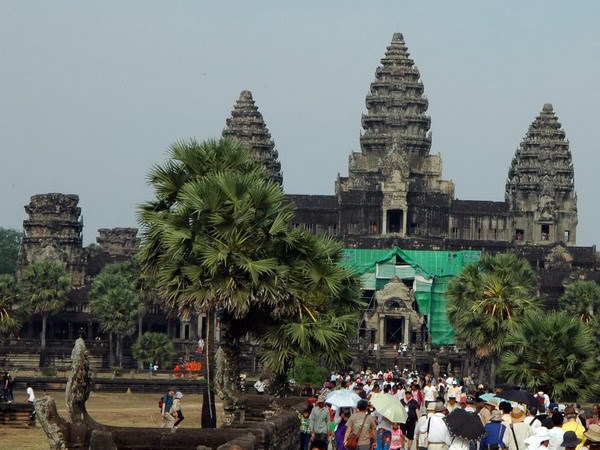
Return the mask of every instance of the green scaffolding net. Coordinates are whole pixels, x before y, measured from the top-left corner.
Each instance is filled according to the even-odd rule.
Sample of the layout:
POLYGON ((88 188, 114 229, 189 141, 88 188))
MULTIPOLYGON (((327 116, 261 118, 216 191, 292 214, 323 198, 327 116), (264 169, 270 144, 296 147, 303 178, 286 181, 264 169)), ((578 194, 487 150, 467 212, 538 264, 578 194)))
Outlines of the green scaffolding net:
POLYGON ((432 345, 454 345, 454 332, 447 318, 445 293, 452 278, 460 272, 466 264, 477 262, 481 256, 481 251, 438 251, 404 250, 397 248, 383 250, 379 249, 344 249, 344 264, 354 268, 360 276, 365 290, 379 290, 395 276, 403 280, 413 280, 414 296, 420 313, 426 317, 432 345))

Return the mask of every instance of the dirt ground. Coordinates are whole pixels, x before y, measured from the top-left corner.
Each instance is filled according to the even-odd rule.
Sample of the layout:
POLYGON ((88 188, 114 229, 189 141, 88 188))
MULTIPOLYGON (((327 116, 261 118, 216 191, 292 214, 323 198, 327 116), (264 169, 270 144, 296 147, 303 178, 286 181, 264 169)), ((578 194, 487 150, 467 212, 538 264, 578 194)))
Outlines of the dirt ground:
MULTIPOLYGON (((158 406, 160 394, 132 394, 96 393, 92 392, 86 405, 90 415, 99 422, 114 425, 129 426, 158 427, 161 419, 158 406)), ((15 450, 48 449, 45 433, 38 423, 35 427, 24 426, 16 428, 0 425, 0 450, 15 450)), ((184 395, 182 403, 185 419, 179 426, 183 428, 190 427, 200 428, 200 422, 202 399, 201 395, 196 394, 184 395)), ((47 393, 55 398, 59 412, 62 416, 66 417, 64 397, 64 391, 47 393)), ((15 390, 14 394, 16 401, 23 401, 25 397, 25 391, 15 390)), ((35 392, 39 396, 44 394, 35 392)), ((218 412, 220 404, 216 406, 218 412)))

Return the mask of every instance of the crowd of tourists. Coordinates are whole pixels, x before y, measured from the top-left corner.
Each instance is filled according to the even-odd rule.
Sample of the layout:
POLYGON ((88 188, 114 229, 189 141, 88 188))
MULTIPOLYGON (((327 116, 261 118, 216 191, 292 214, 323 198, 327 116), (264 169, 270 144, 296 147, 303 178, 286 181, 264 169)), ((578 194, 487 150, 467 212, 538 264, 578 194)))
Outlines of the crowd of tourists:
POLYGON ((517 389, 487 389, 482 385, 476 385, 469 379, 456 379, 451 376, 436 378, 407 371, 399 373, 393 371, 375 373, 367 371, 359 373, 331 374, 331 378, 315 389, 308 382, 302 390, 302 395, 308 396, 307 408, 301 415, 300 450, 548 450, 600 450, 600 406, 596 405, 589 411, 584 411, 576 404, 558 404, 544 392, 531 393, 517 389))

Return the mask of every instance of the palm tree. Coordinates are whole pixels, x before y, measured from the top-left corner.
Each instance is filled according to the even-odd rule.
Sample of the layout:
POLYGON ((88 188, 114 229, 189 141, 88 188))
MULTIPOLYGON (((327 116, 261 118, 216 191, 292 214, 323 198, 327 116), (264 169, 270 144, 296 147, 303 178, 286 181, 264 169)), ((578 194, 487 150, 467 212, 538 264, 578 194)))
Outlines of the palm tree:
POLYGON ((519 327, 513 330, 506 340, 508 350, 502 355, 500 373, 508 382, 525 385, 535 390, 543 386, 550 390, 550 395, 558 399, 576 395, 579 402, 586 402, 600 393, 599 371, 597 367, 595 341, 591 329, 577 317, 567 312, 551 312, 546 314, 534 313, 527 314, 519 327))
POLYGON ((136 340, 132 348, 133 356, 143 365, 151 363, 155 363, 159 365, 159 367, 164 367, 166 363, 170 362, 175 352, 173 344, 166 334, 162 333, 146 332, 136 340))
POLYGON ((26 267, 20 281, 23 289, 24 303, 25 308, 32 314, 41 314, 42 318, 41 345, 42 351, 46 346, 46 329, 48 316, 62 309, 67 302, 71 286, 71 280, 64 267, 61 263, 54 261, 44 261, 32 264, 26 267))
MULTIPOLYGON (((148 178, 156 193, 156 200, 142 205, 139 217, 145 235, 140 254, 144 268, 156 281, 161 295, 169 307, 183 315, 205 311, 210 319, 216 313, 221 325, 221 351, 224 356, 217 387, 226 398, 227 403, 235 403, 241 340, 248 332, 264 330, 267 325, 295 315, 302 309, 303 299, 313 301, 315 311, 327 304, 326 300, 342 292, 343 270, 336 268, 336 260, 323 250, 320 261, 316 254, 311 265, 307 256, 319 241, 313 240, 309 250, 305 233, 292 227, 294 213, 280 186, 267 180, 263 168, 237 140, 224 139, 217 141, 177 143, 171 147, 169 161, 163 165, 154 167, 148 178), (307 289, 303 282, 314 277, 314 291, 307 289)), ((208 335, 209 348, 207 374, 209 381, 213 379, 211 359, 215 346, 208 335)), ((306 313, 313 309, 307 302, 306 313)))
POLYGON ((565 292, 559 299, 559 309, 578 317, 584 322, 595 326, 600 310, 600 287, 595 281, 586 281, 578 280, 566 286, 565 292))
MULTIPOLYGON (((540 301, 536 295, 536 277, 528 262, 512 254, 484 255, 478 263, 467 265, 459 275, 452 280, 446 293, 448 300, 447 313, 455 332, 456 341, 477 359, 488 367, 491 383, 495 384, 495 374, 499 356, 506 346, 506 340, 509 333, 519 327, 527 311, 540 312, 540 301)), ((483 375, 483 365, 480 363, 480 379, 483 375)))
POLYGON ((129 336, 135 333, 142 308, 140 299, 133 282, 123 273, 122 268, 114 264, 106 265, 93 282, 90 294, 90 310, 98 318, 101 329, 109 333, 110 363, 114 365, 115 359, 113 349, 113 335, 116 335, 116 358, 118 366, 122 366, 122 342, 124 337, 129 336))
POLYGON ((0 334, 9 335, 19 330, 22 324, 22 308, 19 308, 22 296, 16 279, 14 275, 2 274, 0 277, 0 334))

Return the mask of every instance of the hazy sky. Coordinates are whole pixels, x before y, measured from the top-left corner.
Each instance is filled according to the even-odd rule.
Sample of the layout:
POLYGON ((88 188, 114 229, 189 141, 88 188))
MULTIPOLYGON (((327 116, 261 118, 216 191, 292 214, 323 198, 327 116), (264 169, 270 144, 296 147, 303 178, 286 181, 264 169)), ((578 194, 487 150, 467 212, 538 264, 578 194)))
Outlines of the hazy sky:
POLYGON ((98 227, 136 226, 135 205, 152 197, 144 179, 151 165, 164 159, 167 147, 177 139, 219 137, 240 91, 250 89, 278 148, 287 193, 332 194, 336 173, 347 174, 348 153, 359 148, 360 120, 369 86, 394 32, 401 31, 419 69, 429 101, 433 136, 432 153, 442 153, 445 179, 454 180, 459 199, 503 200, 508 166, 528 127, 547 101, 552 103, 572 147, 579 210, 578 245, 598 244, 600 213, 596 200, 600 165, 600 1, 345 1, 108 1, 50 1, 0 0, 0 227, 20 228, 26 216, 23 207, 34 194, 56 192, 79 194, 83 214, 85 243, 95 242, 98 227))

